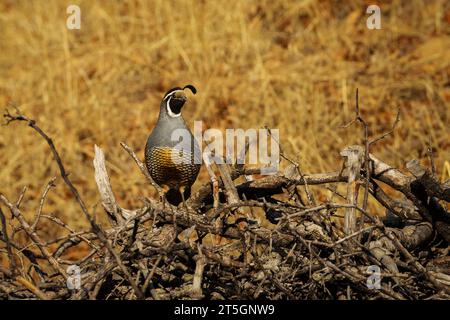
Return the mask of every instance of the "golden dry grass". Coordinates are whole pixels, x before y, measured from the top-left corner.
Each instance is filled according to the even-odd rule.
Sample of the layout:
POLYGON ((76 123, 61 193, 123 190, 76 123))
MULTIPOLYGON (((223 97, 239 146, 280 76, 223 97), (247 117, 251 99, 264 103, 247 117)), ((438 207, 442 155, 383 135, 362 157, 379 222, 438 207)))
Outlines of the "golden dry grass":
MULTIPOLYGON (((376 145, 373 152, 387 162, 402 168, 407 160, 418 158, 427 164, 427 143, 432 140, 437 171, 442 180, 450 178, 449 106, 450 96, 450 6, 448 1, 382 1, 382 30, 367 30, 365 10, 369 1, 151 1, 77 1, 82 11, 81 31, 66 29, 66 8, 72 1, 4 1, 0 2, 0 107, 15 103, 53 137, 73 180, 91 209, 103 215, 93 177, 93 145, 98 144, 105 151, 114 190, 122 207, 138 206, 140 197, 154 192, 118 143, 125 140, 141 156, 148 135, 157 118, 160 99, 167 88, 193 83, 199 91, 186 108, 184 115, 190 125, 196 120, 203 120, 210 128, 279 128, 284 152, 301 162, 304 172, 336 171, 340 168, 339 150, 348 145, 362 142, 362 130, 357 125, 345 130, 338 127, 353 118, 355 88, 359 87, 361 109, 370 126, 372 137, 388 130, 394 120, 397 108, 401 109, 401 120, 394 135, 376 145)), ((58 173, 47 144, 22 123, 0 128, 0 191, 14 200, 24 186, 28 187, 22 210, 32 215, 45 184, 58 173)), ((87 223, 59 177, 55 188, 50 194, 44 210, 69 222, 75 228, 87 223)), ((53 236, 57 231, 52 228, 40 231, 53 236)), ((196 186, 208 178, 203 171, 196 186)))

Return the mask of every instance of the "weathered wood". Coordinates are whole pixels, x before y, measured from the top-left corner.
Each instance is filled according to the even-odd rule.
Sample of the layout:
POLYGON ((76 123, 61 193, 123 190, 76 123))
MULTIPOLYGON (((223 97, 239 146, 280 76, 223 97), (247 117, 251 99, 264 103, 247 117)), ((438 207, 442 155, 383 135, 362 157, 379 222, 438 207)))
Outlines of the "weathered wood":
POLYGON ((96 145, 94 146, 95 154, 93 162, 95 181, 100 195, 103 207, 109 216, 115 221, 122 224, 123 220, 129 218, 126 214, 125 215, 119 206, 118 206, 111 187, 109 177, 106 170, 105 161, 105 157, 103 151, 96 145))
MULTIPOLYGON (((352 206, 357 206, 357 196, 358 196, 360 173, 362 165, 364 152, 363 148, 359 146, 350 146, 341 151, 340 155, 346 159, 345 165, 345 169, 347 170, 348 181, 347 182, 347 203, 352 206)), ((344 221, 344 230, 348 236, 349 235, 356 231, 356 210, 352 207, 351 207, 346 210, 344 221)))
MULTIPOLYGON (((90 230, 74 230, 57 217, 42 214, 46 190, 39 203, 35 223, 30 227, 19 207, 26 194, 23 190, 16 202, 9 201, 4 195, 0 195, 0 202, 10 210, 15 219, 7 217, 0 209, 2 226, 0 241, 6 250, 0 251, 11 261, 29 261, 32 270, 22 263, 10 268, 0 267, 0 298, 28 299, 37 297, 44 299, 111 299, 217 298, 320 299, 337 299, 344 290, 349 297, 359 299, 405 299, 450 298, 449 262, 440 261, 449 255, 445 246, 450 227, 445 210, 438 200, 445 201, 447 185, 440 185, 428 170, 413 161, 408 167, 413 176, 401 172, 366 152, 367 148, 353 146, 343 151, 347 161, 345 171, 325 174, 302 174, 294 172, 254 178, 236 186, 234 181, 241 176, 260 171, 236 165, 232 171, 228 166, 219 167, 220 179, 210 170, 211 182, 203 186, 189 201, 197 211, 168 206, 159 199, 146 199, 144 207, 132 211, 121 208, 113 194, 102 150, 96 146, 94 161, 95 178, 105 211, 116 221, 109 229, 97 223, 89 213, 77 190, 68 177, 58 153, 50 138, 30 118, 6 114, 7 119, 25 121, 48 142, 61 170, 63 177, 90 223, 90 230), (337 196, 316 204, 290 200, 290 190, 301 184, 316 185, 330 183, 348 183, 347 197, 337 196), (402 219, 404 227, 386 227, 375 214, 357 202, 358 185, 363 186, 385 208, 402 219), (39 233, 39 216, 65 229, 65 235, 57 239, 44 240, 39 233), (67 288, 68 276, 63 268, 67 264, 76 264, 82 274, 80 291, 67 288), (279 219, 270 225, 262 216, 242 217, 238 221, 229 217, 246 208, 265 213, 276 212, 279 219), (83 242, 91 250, 76 262, 64 260, 68 249, 83 242), (378 266, 383 279, 379 290, 368 289, 369 266, 378 266), (344 229, 338 222, 343 212, 350 218, 359 213, 366 219, 359 230, 349 218, 344 229), (392 198, 381 188, 380 180, 401 193, 392 198), (33 269, 40 278, 28 276, 33 269), (240 228, 239 222, 245 223, 245 228, 240 228), (222 241, 211 241, 215 236, 222 241)), ((144 175, 148 175, 142 163, 130 148, 124 146, 144 175)))
POLYGON ((429 196, 438 198, 445 201, 450 202, 450 187, 446 187, 445 185, 439 183, 436 177, 432 174, 430 170, 421 166, 418 160, 414 159, 414 160, 409 161, 406 165, 408 169, 425 188, 429 196))

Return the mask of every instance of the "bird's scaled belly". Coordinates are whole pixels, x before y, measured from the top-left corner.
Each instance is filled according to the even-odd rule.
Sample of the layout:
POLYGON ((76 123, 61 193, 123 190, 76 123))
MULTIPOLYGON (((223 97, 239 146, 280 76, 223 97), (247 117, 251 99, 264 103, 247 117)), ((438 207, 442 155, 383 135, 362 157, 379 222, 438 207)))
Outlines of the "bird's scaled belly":
POLYGON ((161 186, 167 186, 172 189, 179 189, 181 186, 192 185, 196 178, 200 167, 200 165, 195 165, 192 154, 169 148, 162 148, 154 147, 147 155, 147 165, 150 174, 157 184, 161 186))

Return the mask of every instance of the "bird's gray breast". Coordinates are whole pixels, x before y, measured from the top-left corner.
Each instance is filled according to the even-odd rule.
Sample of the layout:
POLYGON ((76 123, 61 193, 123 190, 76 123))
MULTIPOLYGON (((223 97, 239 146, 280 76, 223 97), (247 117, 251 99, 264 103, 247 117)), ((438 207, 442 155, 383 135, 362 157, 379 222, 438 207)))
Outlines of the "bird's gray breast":
POLYGON ((154 147, 167 147, 182 150, 193 153, 198 157, 200 156, 200 149, 198 144, 188 127, 186 125, 182 117, 176 118, 164 118, 159 120, 156 126, 150 135, 147 141, 146 150, 148 150, 154 147))

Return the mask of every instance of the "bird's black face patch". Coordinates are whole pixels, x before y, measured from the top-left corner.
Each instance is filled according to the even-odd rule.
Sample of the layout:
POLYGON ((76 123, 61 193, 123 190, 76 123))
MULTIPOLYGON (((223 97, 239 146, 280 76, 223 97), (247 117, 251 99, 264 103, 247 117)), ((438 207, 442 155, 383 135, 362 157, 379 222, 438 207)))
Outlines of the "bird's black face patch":
POLYGON ((176 87, 169 90, 165 95, 163 100, 166 104, 167 111, 170 117, 177 117, 181 115, 181 109, 187 100, 187 98, 184 92, 185 89, 189 89, 195 95, 197 91, 193 85, 188 84, 184 88, 176 87))
POLYGON ((169 99, 168 104, 169 102, 169 107, 172 113, 176 115, 177 115, 181 112, 181 108, 182 108, 186 101, 186 99, 181 97, 179 97, 171 96, 169 99))

